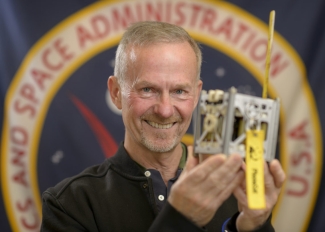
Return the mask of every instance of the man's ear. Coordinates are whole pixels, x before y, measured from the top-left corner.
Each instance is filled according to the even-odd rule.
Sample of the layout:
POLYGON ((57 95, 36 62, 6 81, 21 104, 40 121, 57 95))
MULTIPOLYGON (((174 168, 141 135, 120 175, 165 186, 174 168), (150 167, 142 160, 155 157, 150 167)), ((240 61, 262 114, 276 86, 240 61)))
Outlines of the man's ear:
POLYGON ((121 96, 121 88, 116 77, 115 76, 111 76, 108 78, 107 85, 109 90, 110 96, 112 101, 118 109, 122 109, 121 96))
POLYGON ((203 83, 202 80, 198 80, 197 83, 196 89, 197 87, 196 92, 197 90, 196 94, 195 105, 196 106, 200 98, 200 96, 202 88, 203 83))

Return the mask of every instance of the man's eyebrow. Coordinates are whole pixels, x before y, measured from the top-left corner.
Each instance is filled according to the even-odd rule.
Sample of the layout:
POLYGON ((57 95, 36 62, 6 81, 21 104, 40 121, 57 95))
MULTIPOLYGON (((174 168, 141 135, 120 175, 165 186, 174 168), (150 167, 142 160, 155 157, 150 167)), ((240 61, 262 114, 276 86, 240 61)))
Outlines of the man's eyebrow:
MULTIPOLYGON (((140 87, 143 86, 159 87, 162 86, 158 83, 149 82, 144 80, 143 81, 139 81, 135 84, 140 87)), ((178 83, 173 86, 173 89, 188 89, 192 87, 192 84, 190 83, 178 83)))
POLYGON ((175 88, 180 89, 187 89, 192 87, 192 84, 188 83, 183 83, 185 84, 177 84, 176 83, 175 88))
POLYGON ((138 86, 155 86, 155 84, 147 81, 139 81, 135 84, 138 86))

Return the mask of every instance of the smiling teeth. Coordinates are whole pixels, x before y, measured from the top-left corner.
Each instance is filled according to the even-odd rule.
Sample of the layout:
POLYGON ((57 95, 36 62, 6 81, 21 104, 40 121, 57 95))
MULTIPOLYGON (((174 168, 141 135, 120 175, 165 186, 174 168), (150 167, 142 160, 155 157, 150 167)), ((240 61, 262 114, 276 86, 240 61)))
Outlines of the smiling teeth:
POLYGON ((168 129, 172 127, 173 125, 173 123, 165 124, 160 124, 153 122, 147 121, 149 125, 150 125, 155 128, 162 129, 168 129))

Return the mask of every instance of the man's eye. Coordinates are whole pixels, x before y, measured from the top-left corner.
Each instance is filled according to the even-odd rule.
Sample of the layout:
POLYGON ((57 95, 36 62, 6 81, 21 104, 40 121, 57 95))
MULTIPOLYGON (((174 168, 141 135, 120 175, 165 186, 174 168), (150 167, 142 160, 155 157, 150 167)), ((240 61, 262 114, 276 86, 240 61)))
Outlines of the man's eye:
POLYGON ((147 87, 146 87, 142 89, 144 93, 145 92, 150 92, 151 90, 151 88, 147 87))
POLYGON ((175 91, 177 95, 178 94, 183 94, 184 92, 185 91, 180 89, 175 91))

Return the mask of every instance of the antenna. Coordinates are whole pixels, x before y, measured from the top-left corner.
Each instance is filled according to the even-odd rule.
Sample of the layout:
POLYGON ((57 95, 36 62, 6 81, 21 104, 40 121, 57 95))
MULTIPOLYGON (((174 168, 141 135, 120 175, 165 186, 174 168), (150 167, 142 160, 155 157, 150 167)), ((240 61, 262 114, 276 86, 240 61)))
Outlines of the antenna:
POLYGON ((263 92, 262 96, 263 98, 267 98, 267 93, 269 77, 270 63, 271 57, 271 53, 273 40, 274 30, 275 12, 273 9, 270 13, 269 20, 269 25, 268 40, 267 51, 266 55, 265 72, 265 77, 263 87, 263 92))

